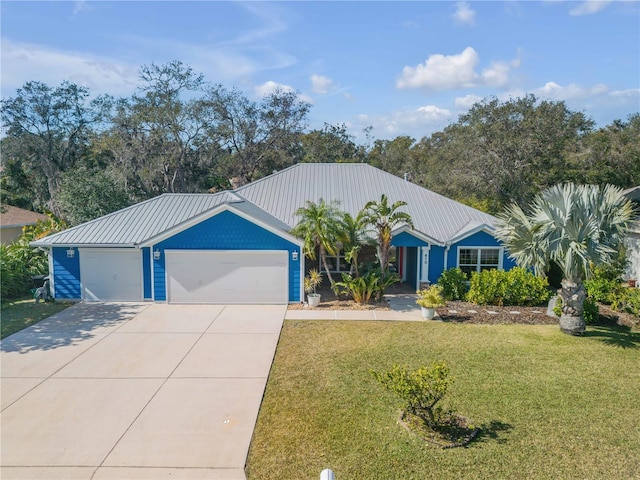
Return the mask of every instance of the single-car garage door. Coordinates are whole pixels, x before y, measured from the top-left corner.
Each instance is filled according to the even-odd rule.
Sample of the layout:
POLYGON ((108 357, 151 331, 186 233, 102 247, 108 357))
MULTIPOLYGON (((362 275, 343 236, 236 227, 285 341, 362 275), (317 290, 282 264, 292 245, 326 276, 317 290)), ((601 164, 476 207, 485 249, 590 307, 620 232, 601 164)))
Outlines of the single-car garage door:
POLYGON ((232 251, 166 250, 167 299, 171 303, 247 304, 286 304, 288 300, 288 251, 232 251))
POLYGON ((90 301, 140 301, 142 297, 142 272, 141 251, 137 249, 80 249, 80 272, 82 288, 82 299, 90 301))

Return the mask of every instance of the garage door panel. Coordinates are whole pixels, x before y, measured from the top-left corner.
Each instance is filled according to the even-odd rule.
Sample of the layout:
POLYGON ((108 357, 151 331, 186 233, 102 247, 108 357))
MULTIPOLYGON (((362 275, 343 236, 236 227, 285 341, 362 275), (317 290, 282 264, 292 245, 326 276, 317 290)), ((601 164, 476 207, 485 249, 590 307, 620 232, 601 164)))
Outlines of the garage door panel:
POLYGON ((106 250, 80 249, 80 263, 83 300, 92 301, 140 301, 142 297, 142 283, 141 252, 137 250, 106 250))
POLYGON ((224 304, 241 303, 288 303, 288 251, 166 251, 166 263, 168 298, 170 303, 220 303, 224 304))

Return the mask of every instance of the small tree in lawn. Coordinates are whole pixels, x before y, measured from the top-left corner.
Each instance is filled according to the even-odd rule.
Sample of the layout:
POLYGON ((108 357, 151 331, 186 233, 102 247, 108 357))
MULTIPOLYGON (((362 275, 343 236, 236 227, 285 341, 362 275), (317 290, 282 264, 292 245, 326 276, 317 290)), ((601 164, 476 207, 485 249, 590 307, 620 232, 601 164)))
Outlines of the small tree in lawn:
POLYGON ((521 266, 534 269, 537 274, 542 275, 549 269, 551 262, 555 262, 562 270, 563 278, 559 292, 562 302, 562 314, 560 318, 560 328, 565 333, 579 335, 585 331, 585 322, 583 317, 585 293, 583 282, 589 278, 594 267, 611 264, 628 231, 628 226, 634 215, 632 203, 624 197, 621 189, 613 186, 577 185, 569 183, 552 187, 538 194, 527 213, 515 203, 498 216, 499 223, 496 235, 509 251, 511 257, 521 266))
POLYGON ((338 243, 345 239, 342 221, 343 214, 337 207, 337 202, 327 203, 321 198, 318 203, 307 201, 304 207, 299 208, 295 213, 301 219, 290 233, 304 240, 303 253, 311 260, 316 260, 316 247, 319 251, 320 259, 332 287, 334 283, 325 255, 338 255, 338 243))

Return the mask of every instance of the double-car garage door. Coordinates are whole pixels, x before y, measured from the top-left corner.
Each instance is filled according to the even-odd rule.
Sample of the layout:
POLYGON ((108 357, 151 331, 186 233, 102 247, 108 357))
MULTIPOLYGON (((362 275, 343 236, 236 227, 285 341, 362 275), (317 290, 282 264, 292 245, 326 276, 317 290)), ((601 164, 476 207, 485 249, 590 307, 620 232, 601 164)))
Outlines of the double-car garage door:
POLYGON ((284 251, 208 251, 166 250, 167 296, 169 303, 270 304, 284 304, 288 302, 288 253, 284 251))
MULTIPOLYGON (((254 251, 166 250, 165 255, 166 291, 168 303, 248 304, 286 304, 288 300, 288 251, 254 251)), ((137 249, 82 249, 80 256, 83 299, 97 301, 141 301, 143 296, 142 252, 137 249)))

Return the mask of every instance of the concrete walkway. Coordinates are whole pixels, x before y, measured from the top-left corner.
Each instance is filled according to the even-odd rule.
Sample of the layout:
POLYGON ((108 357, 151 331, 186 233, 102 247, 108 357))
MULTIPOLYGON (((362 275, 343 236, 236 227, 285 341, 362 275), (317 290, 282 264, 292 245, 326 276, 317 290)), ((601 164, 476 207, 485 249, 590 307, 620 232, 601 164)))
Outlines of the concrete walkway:
MULTIPOLYGON (((322 308, 322 304, 316 308, 307 307, 303 309, 288 310, 285 318, 288 320, 355 320, 378 321, 425 321, 422 316, 420 307, 417 306, 415 302, 417 298, 417 294, 393 294, 384 296, 389 305, 390 310, 333 310, 322 308)), ((440 318, 436 315, 436 320, 440 318)))
POLYGON ((1 350, 1 479, 211 479, 245 479, 244 468, 254 427, 285 314, 286 306, 244 306, 133 304, 78 304, 2 341, 1 350))

